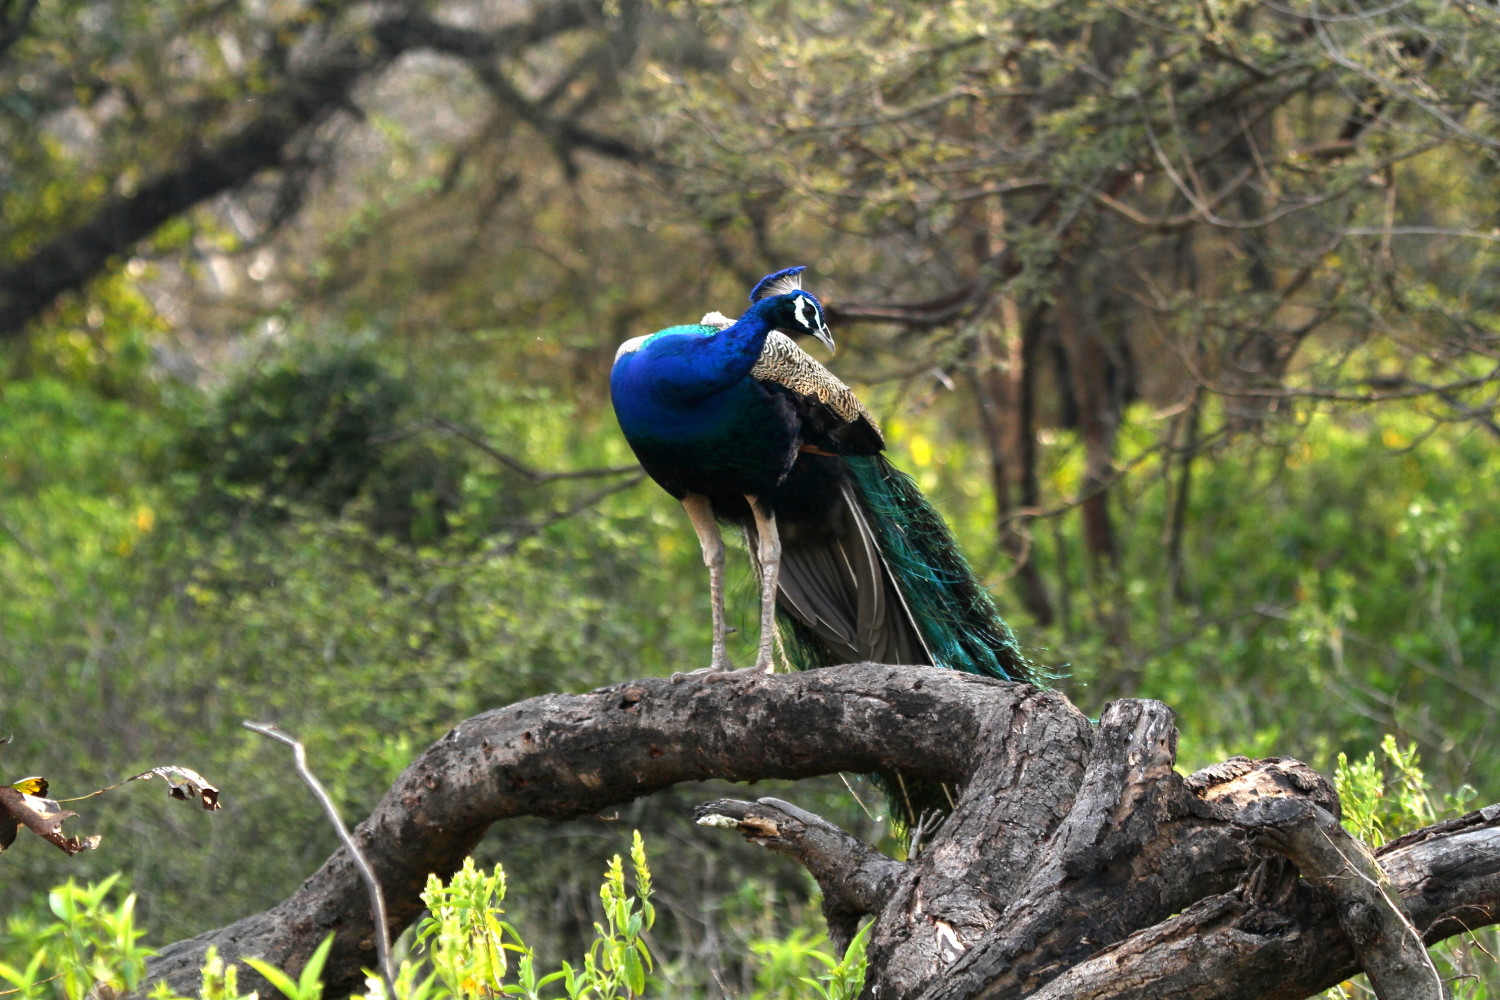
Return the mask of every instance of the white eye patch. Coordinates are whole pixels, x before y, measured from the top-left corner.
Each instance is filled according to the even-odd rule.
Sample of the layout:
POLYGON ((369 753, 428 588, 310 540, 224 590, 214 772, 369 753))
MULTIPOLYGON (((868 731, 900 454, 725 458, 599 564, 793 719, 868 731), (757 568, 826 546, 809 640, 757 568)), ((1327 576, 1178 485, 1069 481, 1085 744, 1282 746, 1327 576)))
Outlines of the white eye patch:
POLYGON ((798 295, 795 300, 794 316, 803 328, 810 330, 815 329, 815 325, 812 318, 805 314, 803 311, 809 308, 808 299, 804 296, 798 295))

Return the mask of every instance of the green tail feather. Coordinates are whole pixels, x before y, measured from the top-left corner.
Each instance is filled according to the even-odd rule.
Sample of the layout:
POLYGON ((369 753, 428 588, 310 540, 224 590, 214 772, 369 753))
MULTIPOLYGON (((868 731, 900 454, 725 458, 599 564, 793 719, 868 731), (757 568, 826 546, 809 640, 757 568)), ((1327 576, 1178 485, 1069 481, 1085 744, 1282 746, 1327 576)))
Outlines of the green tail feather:
POLYGON ((1000 615, 988 590, 978 581, 945 522, 907 475, 896 469, 880 455, 844 459, 856 483, 856 493, 878 537, 881 550, 937 665, 993 678, 1038 683, 1046 679, 1023 652, 1013 632, 1000 615))
MULTIPOLYGON (((1051 676, 1029 660, 986 589, 975 576, 947 525, 910 478, 877 455, 845 458, 860 503, 876 535, 880 550, 937 665, 997 679, 1044 684, 1051 676)), ((917 822, 931 811, 944 814, 951 810, 954 791, 942 785, 903 778, 899 773, 881 773, 870 776, 889 802, 890 818, 898 838, 905 842, 917 822)), ((811 631, 789 615, 780 614, 782 645, 791 662, 801 670, 830 665, 828 650, 811 631)))

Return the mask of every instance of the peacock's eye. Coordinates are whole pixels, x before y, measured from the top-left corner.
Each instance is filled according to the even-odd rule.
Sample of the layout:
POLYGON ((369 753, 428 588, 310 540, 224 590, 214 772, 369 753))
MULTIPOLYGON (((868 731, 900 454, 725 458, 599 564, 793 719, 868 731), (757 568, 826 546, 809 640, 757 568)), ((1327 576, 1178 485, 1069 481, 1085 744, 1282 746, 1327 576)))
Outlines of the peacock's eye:
POLYGON ((816 316, 816 309, 807 297, 799 295, 795 299, 794 315, 799 324, 805 329, 812 330, 817 329, 816 316))

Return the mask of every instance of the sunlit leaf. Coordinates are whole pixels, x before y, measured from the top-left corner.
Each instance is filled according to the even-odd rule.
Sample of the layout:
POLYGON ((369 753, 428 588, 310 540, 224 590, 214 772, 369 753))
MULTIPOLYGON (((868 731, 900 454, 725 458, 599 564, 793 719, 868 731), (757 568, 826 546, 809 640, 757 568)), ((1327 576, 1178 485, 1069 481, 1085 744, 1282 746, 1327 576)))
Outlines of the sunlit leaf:
POLYGON ((40 776, 34 776, 15 781, 9 786, 28 795, 46 797, 50 785, 45 778, 40 776))

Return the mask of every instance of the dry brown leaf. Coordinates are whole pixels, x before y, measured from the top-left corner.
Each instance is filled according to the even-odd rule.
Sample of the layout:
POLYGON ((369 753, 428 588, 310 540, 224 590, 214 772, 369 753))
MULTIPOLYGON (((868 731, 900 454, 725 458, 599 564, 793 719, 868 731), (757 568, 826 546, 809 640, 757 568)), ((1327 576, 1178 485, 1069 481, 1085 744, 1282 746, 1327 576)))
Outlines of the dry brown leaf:
MULTIPOLYGON (((98 834, 82 838, 64 836, 61 831, 63 821, 78 814, 60 807, 56 801, 27 793, 9 785, 0 785, 0 852, 11 845, 20 827, 24 826, 70 855, 96 847, 101 839, 98 834)), ((30 784, 42 779, 26 779, 22 784, 30 784)))
POLYGON ((162 778, 168 785, 168 796, 182 800, 190 800, 195 797, 199 799, 203 807, 208 810, 216 810, 220 808, 219 798, 219 789, 206 781, 202 776, 192 769, 173 765, 166 765, 150 769, 128 780, 148 780, 154 776, 162 778))

